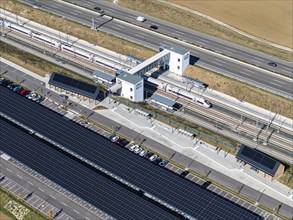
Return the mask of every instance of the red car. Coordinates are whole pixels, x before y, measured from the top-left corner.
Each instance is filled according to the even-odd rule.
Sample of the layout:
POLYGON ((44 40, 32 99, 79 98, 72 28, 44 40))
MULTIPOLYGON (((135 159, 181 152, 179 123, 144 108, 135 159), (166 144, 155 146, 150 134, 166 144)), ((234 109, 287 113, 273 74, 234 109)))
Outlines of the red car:
POLYGON ((18 95, 19 94, 22 96, 26 95, 28 92, 26 89, 22 89, 18 91, 18 95))

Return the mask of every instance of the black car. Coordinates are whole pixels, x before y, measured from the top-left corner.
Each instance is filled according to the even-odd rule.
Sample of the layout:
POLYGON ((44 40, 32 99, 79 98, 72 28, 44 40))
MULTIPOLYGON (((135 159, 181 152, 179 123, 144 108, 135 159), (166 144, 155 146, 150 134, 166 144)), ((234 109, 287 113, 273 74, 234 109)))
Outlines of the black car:
POLYGON ((1 85, 5 87, 9 85, 10 84, 12 83, 10 81, 5 79, 1 79, 0 84, 1 85))
POLYGON ((146 159, 148 159, 155 154, 151 152, 148 152, 145 156, 146 159))
POLYGON ((159 156, 154 162, 155 164, 159 164, 163 159, 162 160, 159 156))
POLYGON ((201 188, 204 188, 205 189, 209 187, 211 183, 210 181, 208 181, 204 182, 201 186, 201 188))
POLYGON ((98 11, 102 10, 101 9, 100 7, 95 7, 94 9, 98 11))
POLYGON ((184 170, 180 175, 180 177, 185 178, 189 173, 189 171, 188 170, 184 170))
POLYGON ((156 25, 152 25, 151 24, 150 29, 155 30, 159 29, 158 28, 156 25))
POLYGON ((274 62, 269 62, 268 65, 275 67, 277 67, 277 64, 274 62))

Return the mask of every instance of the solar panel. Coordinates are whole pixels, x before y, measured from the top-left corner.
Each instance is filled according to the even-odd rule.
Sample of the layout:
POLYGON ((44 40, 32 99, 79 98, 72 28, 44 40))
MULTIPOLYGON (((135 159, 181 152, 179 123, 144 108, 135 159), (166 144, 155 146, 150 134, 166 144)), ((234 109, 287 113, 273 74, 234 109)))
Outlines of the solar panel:
POLYGON ((273 169, 275 167, 276 163, 277 162, 269 158, 265 158, 262 162, 262 164, 270 169, 273 169))
POLYGON ((255 154, 255 152, 250 148, 245 148, 242 150, 242 154, 245 156, 250 157, 248 158, 253 158, 255 154))
POLYGON ((259 153, 255 153, 255 154, 254 158, 253 158, 256 162, 261 163, 262 159, 263 159, 263 155, 259 153))
POLYGON ((96 99, 99 92, 99 90, 98 86, 92 85, 76 79, 63 75, 57 73, 53 73, 51 76, 49 83, 49 84, 57 86, 67 90, 73 92, 86 96, 91 98, 96 99))
POLYGON ((152 195, 186 213, 198 219, 215 219, 219 220, 238 219, 256 219, 258 215, 236 205, 221 197, 207 190, 203 189, 199 186, 183 179, 165 169, 162 169, 158 166, 142 158, 135 155, 126 149, 118 147, 110 141, 71 121, 66 120, 62 120, 60 115, 55 113, 43 106, 30 101, 20 96, 5 88, 0 89, 2 100, 0 107, 2 112, 10 116, 41 134, 57 142, 65 147, 120 177, 152 195))

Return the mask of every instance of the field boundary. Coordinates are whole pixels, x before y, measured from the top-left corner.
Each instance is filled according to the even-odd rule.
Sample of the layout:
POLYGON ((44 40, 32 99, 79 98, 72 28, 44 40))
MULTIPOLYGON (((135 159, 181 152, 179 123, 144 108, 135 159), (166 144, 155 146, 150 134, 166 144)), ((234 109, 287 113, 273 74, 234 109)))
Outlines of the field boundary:
POLYGON ((156 0, 162 3, 167 4, 192 13, 202 17, 206 19, 216 23, 224 27, 237 33, 252 39, 269 45, 277 48, 285 50, 289 52, 293 52, 293 49, 267 40, 257 37, 244 31, 238 29, 221 21, 209 16, 195 10, 179 5, 175 3, 169 2, 165 0, 156 0))

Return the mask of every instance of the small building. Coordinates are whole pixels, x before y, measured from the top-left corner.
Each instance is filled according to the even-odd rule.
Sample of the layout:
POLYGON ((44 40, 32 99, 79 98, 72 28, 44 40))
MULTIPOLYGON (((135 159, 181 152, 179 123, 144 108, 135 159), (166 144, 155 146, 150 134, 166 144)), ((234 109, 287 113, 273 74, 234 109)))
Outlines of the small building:
POLYGON ((121 92, 121 96, 126 98, 132 101, 136 102, 140 102, 144 101, 144 89, 143 78, 139 76, 130 74, 125 72, 124 72, 117 76, 116 81, 117 84, 121 84, 122 86, 121 92))
POLYGON ((96 80, 97 79, 98 82, 101 83, 113 84, 116 77, 105 73, 98 70, 96 70, 93 72, 93 76, 96 80))
POLYGON ((54 87, 55 90, 59 90, 60 92, 64 92, 73 96, 78 96, 76 97, 81 98, 84 100, 88 99, 90 101, 89 102, 97 99, 99 91, 99 87, 97 85, 93 85, 73 78, 68 76, 53 72, 48 83, 49 83, 50 88, 54 87))
POLYGON ((170 59, 168 63, 170 71, 177 74, 182 75, 188 66, 190 62, 190 51, 182 47, 171 45, 170 46, 162 45, 160 48, 161 52, 163 50, 169 51, 170 53, 170 59))
POLYGON ((254 171, 264 178, 271 180, 277 179, 279 177, 283 174, 285 170, 285 166, 275 159, 255 149, 242 145, 236 156, 236 157, 244 167, 254 171))
POLYGON ((166 111, 173 110, 174 110, 173 106, 177 103, 175 101, 159 95, 154 93, 150 98, 150 100, 154 106, 158 107, 166 111))

